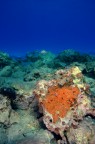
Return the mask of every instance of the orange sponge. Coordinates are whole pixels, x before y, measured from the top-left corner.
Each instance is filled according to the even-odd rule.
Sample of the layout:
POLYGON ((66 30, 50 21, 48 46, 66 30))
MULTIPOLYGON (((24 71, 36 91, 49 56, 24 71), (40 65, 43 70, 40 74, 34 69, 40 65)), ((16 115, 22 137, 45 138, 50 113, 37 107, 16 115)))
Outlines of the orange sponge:
POLYGON ((74 86, 69 86, 65 87, 67 86, 61 87, 61 88, 57 86, 52 86, 54 87, 50 87, 48 90, 48 92, 45 98, 42 102, 43 107, 51 114, 52 114, 54 124, 59 118, 59 117, 64 118, 66 114, 75 103, 78 95, 80 92, 77 86, 73 87, 74 86))

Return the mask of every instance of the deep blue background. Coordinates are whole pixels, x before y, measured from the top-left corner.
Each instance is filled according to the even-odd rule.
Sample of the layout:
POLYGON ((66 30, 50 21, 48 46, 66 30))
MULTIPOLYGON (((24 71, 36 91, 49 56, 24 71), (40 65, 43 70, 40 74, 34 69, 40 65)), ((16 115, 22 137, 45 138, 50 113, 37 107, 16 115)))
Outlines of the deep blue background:
POLYGON ((4 50, 9 53, 15 55, 23 55, 26 51, 39 50, 44 49, 49 50, 55 53, 59 52, 65 49, 70 48, 78 50, 91 52, 95 52, 95 0, 0 0, 0 50, 4 50))

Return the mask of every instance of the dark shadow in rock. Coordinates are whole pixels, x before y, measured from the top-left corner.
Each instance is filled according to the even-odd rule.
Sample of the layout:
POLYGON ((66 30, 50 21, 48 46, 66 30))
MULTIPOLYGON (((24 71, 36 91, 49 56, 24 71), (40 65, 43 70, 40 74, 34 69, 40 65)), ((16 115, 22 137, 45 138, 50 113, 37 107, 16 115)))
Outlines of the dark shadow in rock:
POLYGON ((52 132, 52 134, 53 134, 55 139, 58 141, 58 140, 62 140, 62 137, 61 136, 56 134, 52 132))
POLYGON ((93 78, 95 79, 95 72, 93 71, 87 72, 85 68, 82 72, 83 74, 84 75, 88 77, 93 78))
POLYGON ((6 87, 2 87, 0 90, 0 94, 1 94, 9 98, 11 102, 11 105, 12 109, 15 109, 15 106, 13 101, 16 99, 16 93, 14 89, 12 88, 6 87))
POLYGON ((2 87, 0 90, 0 94, 7 96, 10 100, 15 100, 16 98, 16 93, 14 89, 12 88, 6 87, 2 87))

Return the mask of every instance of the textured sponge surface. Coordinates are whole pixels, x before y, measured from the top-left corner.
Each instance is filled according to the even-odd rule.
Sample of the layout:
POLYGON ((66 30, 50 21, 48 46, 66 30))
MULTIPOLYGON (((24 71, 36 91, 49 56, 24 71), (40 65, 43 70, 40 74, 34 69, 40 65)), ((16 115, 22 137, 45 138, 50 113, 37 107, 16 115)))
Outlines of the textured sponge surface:
POLYGON ((76 102, 78 95, 80 92, 77 86, 73 87, 74 86, 65 86, 61 87, 55 86, 54 87, 50 87, 48 90, 48 92, 45 98, 42 102, 43 107, 51 114, 53 118, 53 122, 55 123, 60 118, 58 117, 63 118, 64 118, 66 114, 70 109, 76 102))

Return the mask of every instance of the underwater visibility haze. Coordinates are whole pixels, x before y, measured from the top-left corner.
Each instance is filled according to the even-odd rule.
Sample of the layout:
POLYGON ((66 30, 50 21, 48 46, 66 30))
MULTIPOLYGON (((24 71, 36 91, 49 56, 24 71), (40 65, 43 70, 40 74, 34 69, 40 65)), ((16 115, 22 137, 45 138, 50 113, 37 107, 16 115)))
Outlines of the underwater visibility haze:
POLYGON ((95 144, 95 1, 93 0, 23 0, 1 0, 0 3, 0 144, 95 144))
POLYGON ((93 0, 39 0, 13 0, 15 1, 9 0, 0 1, 0 50, 2 50, 14 55, 18 55, 19 56, 24 54, 28 51, 39 50, 46 49, 44 50, 50 51, 54 53, 58 53, 64 50, 65 49, 74 49, 80 51, 87 52, 91 52, 91 53, 95 52, 95 1, 93 0))

